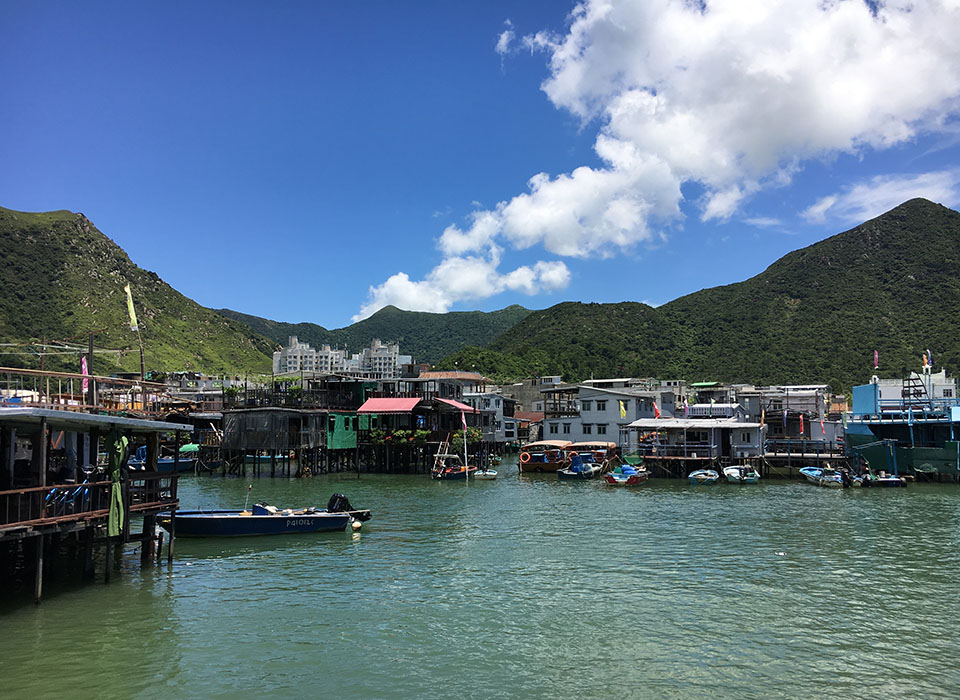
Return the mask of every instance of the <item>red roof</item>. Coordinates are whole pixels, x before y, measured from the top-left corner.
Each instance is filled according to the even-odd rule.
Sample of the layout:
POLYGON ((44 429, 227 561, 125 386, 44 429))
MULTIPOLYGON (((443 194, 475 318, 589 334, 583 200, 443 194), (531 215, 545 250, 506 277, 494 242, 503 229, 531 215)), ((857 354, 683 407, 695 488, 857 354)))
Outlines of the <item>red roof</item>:
POLYGON ((436 400, 443 403, 451 406, 461 411, 468 413, 477 413, 477 410, 470 406, 454 400, 441 398, 437 398, 436 400))
POLYGON ((518 420, 532 422, 539 422, 543 420, 543 412, 535 412, 515 411, 514 418, 518 420))
POLYGON ((375 398, 367 399, 362 406, 358 409, 357 413, 373 413, 377 414, 398 413, 410 413, 420 402, 420 398, 375 398))

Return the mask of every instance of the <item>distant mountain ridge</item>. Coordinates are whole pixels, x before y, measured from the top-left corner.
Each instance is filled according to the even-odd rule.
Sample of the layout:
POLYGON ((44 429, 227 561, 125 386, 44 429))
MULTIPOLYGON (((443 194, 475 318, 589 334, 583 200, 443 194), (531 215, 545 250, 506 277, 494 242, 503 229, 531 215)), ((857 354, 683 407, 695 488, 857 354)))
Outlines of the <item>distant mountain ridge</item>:
POLYGON ((960 364, 960 279, 960 213, 923 199, 914 199, 854 228, 787 255, 747 281, 701 290, 655 308, 632 302, 613 304, 564 303, 533 313, 483 348, 466 349, 442 361, 441 367, 470 364, 488 374, 512 378, 521 367, 538 374, 562 374, 571 381, 594 376, 648 376, 767 383, 829 383, 838 388, 868 381, 873 372, 873 350, 880 350, 881 376, 900 376, 906 368, 919 369, 922 349, 933 349, 935 365, 956 372, 960 364))
POLYGON ((491 312, 474 311, 446 313, 442 314, 401 310, 393 306, 384 307, 368 318, 343 328, 330 330, 314 323, 288 323, 275 321, 227 309, 218 309, 217 313, 246 324, 256 333, 272 339, 277 344, 286 346, 289 336, 294 336, 316 348, 326 344, 333 346, 346 346, 351 352, 358 352, 375 338, 385 341, 398 341, 402 354, 411 354, 416 362, 433 363, 467 346, 486 344, 529 315, 531 311, 519 305, 512 305, 500 310, 491 312))

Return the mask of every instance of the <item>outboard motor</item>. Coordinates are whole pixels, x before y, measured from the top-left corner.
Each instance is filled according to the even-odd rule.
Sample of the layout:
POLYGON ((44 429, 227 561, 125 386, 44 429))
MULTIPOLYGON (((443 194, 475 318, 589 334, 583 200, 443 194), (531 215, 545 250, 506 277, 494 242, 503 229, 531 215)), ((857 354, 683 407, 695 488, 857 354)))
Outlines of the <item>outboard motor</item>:
POLYGON ((354 509, 345 495, 340 493, 334 493, 331 497, 327 505, 327 512, 344 512, 353 511, 354 509))

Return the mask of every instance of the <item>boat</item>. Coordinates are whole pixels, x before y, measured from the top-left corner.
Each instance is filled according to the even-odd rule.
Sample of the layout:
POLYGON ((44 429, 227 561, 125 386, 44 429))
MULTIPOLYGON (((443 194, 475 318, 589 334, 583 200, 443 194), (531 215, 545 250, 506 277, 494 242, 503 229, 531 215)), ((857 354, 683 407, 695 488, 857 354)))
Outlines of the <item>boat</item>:
POLYGON ((640 469, 628 464, 623 464, 616 467, 610 472, 604 473, 603 478, 607 484, 615 486, 636 486, 646 482, 649 477, 649 472, 644 469, 640 469))
POLYGON ((434 465, 431 471, 431 479, 460 480, 467 479, 469 475, 474 475, 478 471, 476 466, 465 465, 459 455, 454 453, 436 453, 434 465))
POLYGON ((602 466, 605 461, 610 457, 616 454, 617 444, 613 442, 597 441, 582 441, 573 443, 568 447, 568 456, 571 451, 578 453, 587 463, 592 457, 592 461, 602 466))
MULTIPOLYGON (((198 446, 189 444, 181 447, 179 459, 175 461, 174 457, 158 457, 156 473, 191 472, 195 471, 196 457, 186 455, 196 455, 198 446)), ((147 470, 147 449, 144 444, 136 450, 133 457, 128 460, 127 465, 129 470, 142 472, 147 470)))
POLYGON ((529 443, 522 449, 518 461, 518 468, 521 473, 539 472, 554 472, 567 466, 566 450, 573 444, 569 441, 547 440, 529 443))
POLYGON ((716 470, 710 469, 699 469, 692 472, 688 475, 688 479, 691 483, 699 485, 714 484, 718 482, 719 478, 719 474, 716 470))
POLYGON ((498 472, 495 470, 487 468, 478 469, 472 474, 472 478, 476 480, 492 480, 497 478, 498 472))
POLYGON ((257 503, 249 510, 176 510, 172 517, 174 527, 171 529, 171 515, 169 511, 158 513, 158 522, 164 529, 178 537, 230 537, 311 533, 329 531, 343 531, 351 523, 363 523, 371 518, 370 510, 354 510, 343 494, 333 494, 327 508, 281 509, 262 503, 257 503))
POLYGON ((599 475, 602 470, 601 464, 595 460, 594 453, 588 452, 581 454, 575 451, 568 452, 569 463, 567 467, 557 470, 557 475, 560 480, 580 480, 591 479, 599 475))
POLYGON ((729 483, 746 484, 755 484, 759 482, 760 476, 757 470, 753 467, 749 465, 732 465, 723 469, 723 473, 729 483))
POLYGON ((803 467, 799 470, 808 482, 820 487, 837 488, 841 488, 844 486, 842 473, 830 467, 823 467, 810 466, 803 467))

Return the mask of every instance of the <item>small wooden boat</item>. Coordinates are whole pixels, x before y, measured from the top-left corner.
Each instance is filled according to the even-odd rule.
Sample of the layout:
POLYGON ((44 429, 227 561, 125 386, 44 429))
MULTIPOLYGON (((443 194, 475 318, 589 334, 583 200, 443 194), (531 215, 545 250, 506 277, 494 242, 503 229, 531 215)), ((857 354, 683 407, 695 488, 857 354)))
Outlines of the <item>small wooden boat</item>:
POLYGON ((692 472, 688 475, 689 482, 694 484, 701 485, 714 484, 718 482, 719 478, 719 474, 716 470, 710 469, 700 469, 692 472))
POLYGON ((760 476, 754 467, 747 465, 732 465, 723 469, 723 473, 729 483, 744 484, 758 484, 760 476))
MULTIPOLYGON (((227 537, 310 533, 329 531, 343 531, 352 521, 365 522, 371 518, 370 510, 354 510, 347 499, 341 494, 334 494, 329 504, 344 510, 312 508, 298 509, 279 509, 263 503, 255 504, 251 510, 175 511, 173 516, 174 526, 172 530, 177 537, 227 537)), ((158 523, 169 532, 171 528, 171 514, 167 512, 158 513, 158 523)))
POLYGON ((499 472, 488 468, 483 469, 479 469, 471 475, 476 480, 492 480, 497 478, 499 472))
POLYGON ((617 486, 636 486, 645 483, 649 477, 649 471, 638 469, 628 464, 616 466, 614 470, 603 475, 605 482, 610 485, 617 486))

